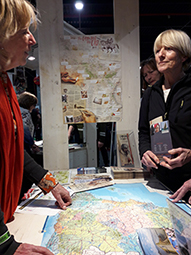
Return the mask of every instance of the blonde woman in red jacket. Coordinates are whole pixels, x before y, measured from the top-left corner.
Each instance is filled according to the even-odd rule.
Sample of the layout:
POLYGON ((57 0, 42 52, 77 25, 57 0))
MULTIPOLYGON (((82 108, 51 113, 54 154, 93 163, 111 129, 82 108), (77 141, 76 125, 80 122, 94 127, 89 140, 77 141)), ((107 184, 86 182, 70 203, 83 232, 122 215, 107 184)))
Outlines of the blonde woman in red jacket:
POLYGON ((28 27, 32 19, 34 26, 38 25, 34 8, 30 3, 25 0, 0 0, 0 86, 0 209, 0 254, 10 255, 27 254, 33 255, 37 254, 54 255, 49 250, 43 247, 36 246, 29 244, 21 244, 16 242, 9 232, 5 224, 9 221, 13 219, 13 215, 18 203, 21 194, 24 190, 22 186, 23 178, 23 173, 30 183, 35 183, 46 193, 51 191, 56 199, 60 207, 64 209, 71 203, 71 198, 67 190, 57 183, 51 174, 46 170, 40 167, 24 150, 24 138, 23 125, 19 106, 15 92, 6 72, 15 67, 25 65, 28 54, 32 47, 36 42, 28 27))

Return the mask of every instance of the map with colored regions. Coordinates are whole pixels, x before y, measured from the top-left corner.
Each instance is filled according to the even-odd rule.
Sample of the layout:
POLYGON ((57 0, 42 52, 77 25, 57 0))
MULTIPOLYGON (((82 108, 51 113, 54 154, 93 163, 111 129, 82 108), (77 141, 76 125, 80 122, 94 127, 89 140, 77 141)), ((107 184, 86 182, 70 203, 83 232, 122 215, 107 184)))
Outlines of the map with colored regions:
POLYGON ((150 192, 143 184, 137 183, 132 184, 116 184, 112 186, 79 193, 77 193, 73 199, 72 205, 62 212, 54 216, 48 217, 42 242, 42 246, 46 247, 56 255, 134 255, 143 254, 138 240, 137 229, 142 228, 165 227, 172 227, 170 217, 165 196, 155 192, 150 192))

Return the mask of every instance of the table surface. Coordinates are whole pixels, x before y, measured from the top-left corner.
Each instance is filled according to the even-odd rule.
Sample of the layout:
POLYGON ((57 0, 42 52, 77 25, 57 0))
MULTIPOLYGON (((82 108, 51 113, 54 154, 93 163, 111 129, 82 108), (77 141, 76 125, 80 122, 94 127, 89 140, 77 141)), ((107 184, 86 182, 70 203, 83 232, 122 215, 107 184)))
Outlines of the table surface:
MULTIPOLYGON (((15 216, 15 220, 7 224, 10 233, 14 235, 16 241, 24 243, 30 243, 36 245, 41 245, 41 243, 43 235, 42 230, 47 216, 45 215, 35 215, 19 213, 16 212, 14 215, 15 216)), ((169 191, 158 181, 154 178, 149 178, 148 180, 140 179, 124 179, 119 180, 119 179, 115 180, 114 179, 115 183, 142 183, 152 192, 157 192, 166 196, 170 195, 169 194, 169 191)))

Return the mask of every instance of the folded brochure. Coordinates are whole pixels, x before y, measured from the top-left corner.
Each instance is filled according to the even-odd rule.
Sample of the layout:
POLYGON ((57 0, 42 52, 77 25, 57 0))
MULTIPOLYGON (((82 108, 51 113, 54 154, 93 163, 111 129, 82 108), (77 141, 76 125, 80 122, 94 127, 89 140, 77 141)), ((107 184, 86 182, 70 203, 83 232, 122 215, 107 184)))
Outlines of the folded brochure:
POLYGON ((71 178, 71 184, 68 186, 75 192, 79 192, 83 191, 90 190, 107 186, 113 185, 114 183, 112 176, 108 174, 78 174, 71 178))

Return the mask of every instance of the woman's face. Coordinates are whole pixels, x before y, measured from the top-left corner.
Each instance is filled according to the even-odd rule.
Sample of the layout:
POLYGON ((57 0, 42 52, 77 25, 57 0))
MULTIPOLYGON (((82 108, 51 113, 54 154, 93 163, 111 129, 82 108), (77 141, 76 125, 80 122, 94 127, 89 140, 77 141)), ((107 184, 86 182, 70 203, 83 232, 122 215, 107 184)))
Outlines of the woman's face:
POLYGON ((158 52, 155 52, 155 58, 158 70, 162 73, 171 73, 175 71, 177 72, 181 72, 182 70, 182 64, 186 59, 186 58, 182 56, 180 52, 175 48, 171 47, 161 46, 161 48, 156 51, 158 52))
POLYGON ((12 36, 1 45, 7 53, 8 55, 9 63, 6 65, 5 70, 8 70, 18 66, 22 66, 26 64, 26 61, 30 50, 32 45, 36 44, 36 40, 34 38, 32 34, 29 30, 29 28, 25 28, 21 30, 20 30, 14 35, 12 36))
POLYGON ((148 65, 144 65, 146 66, 143 66, 142 70, 142 74, 146 82, 150 85, 154 85, 160 78, 160 72, 159 74, 158 70, 154 70, 148 65))

